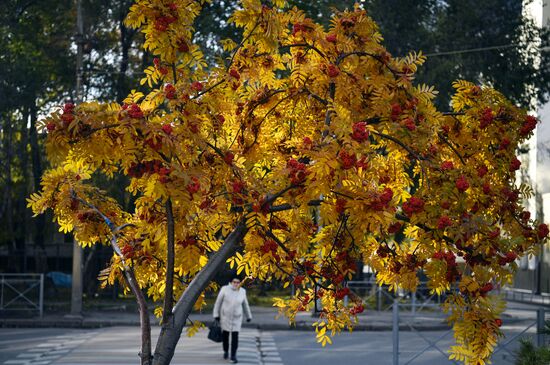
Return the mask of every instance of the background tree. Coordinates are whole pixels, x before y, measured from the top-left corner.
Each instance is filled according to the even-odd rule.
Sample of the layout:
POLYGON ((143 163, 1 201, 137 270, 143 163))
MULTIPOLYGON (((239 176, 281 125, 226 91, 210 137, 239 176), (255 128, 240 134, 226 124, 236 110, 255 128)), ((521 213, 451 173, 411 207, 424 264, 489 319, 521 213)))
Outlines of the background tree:
MULTIPOLYGON (((29 214, 25 208, 24 195, 38 187, 43 170, 42 149, 36 127, 39 110, 45 105, 67 93, 73 80, 73 61, 69 50, 70 42, 65 35, 66 31, 72 27, 68 14, 70 1, 8 1, 3 5, 4 10, 0 16, 0 47, 2 51, 0 66, 3 71, 0 77, 0 107, 2 147, 2 205, 0 209, 2 240, 9 242, 9 250, 13 257, 21 257, 17 254, 23 251, 27 241, 33 241, 40 253, 44 248, 45 217, 42 216, 31 222, 29 214), (33 234, 30 238, 27 233, 33 234)), ((18 269, 25 266, 23 260, 10 261, 11 269, 18 269)), ((38 261, 39 270, 44 270, 44 259, 38 261)))
POLYGON ((456 346, 451 348, 451 357, 474 365, 489 358, 500 332, 502 304, 490 294, 494 284, 504 284, 512 278, 518 255, 533 254, 548 234, 548 226, 532 221, 519 202, 531 194, 529 186, 515 187, 515 172, 521 165, 515 154, 517 146, 532 134, 537 121, 492 89, 456 80, 451 112, 442 113, 434 107, 434 87, 413 84, 416 71, 426 59, 414 52, 402 58, 393 58, 382 45, 377 26, 360 8, 335 14, 328 29, 278 0, 268 6, 256 0, 245 0, 230 18, 243 33, 241 42, 221 41, 229 56, 209 68, 198 45, 193 43, 192 25, 201 8, 201 1, 142 0, 132 6, 126 24, 145 32, 144 48, 156 56, 140 83, 148 86, 148 93, 132 92, 121 104, 91 102, 56 110, 40 124, 48 134, 46 148, 52 168, 44 174, 41 192, 32 195, 28 202, 36 214, 51 208, 62 230, 73 231, 77 240, 85 246, 108 241, 116 252, 103 280, 108 283, 124 280, 139 302, 143 333, 141 363, 169 364, 191 308, 204 305, 204 291, 213 288, 212 279, 227 261, 240 272, 260 280, 277 280, 298 286, 295 297, 275 303, 290 318, 319 298, 324 308, 316 329, 318 341, 325 345, 335 333, 354 324, 354 317, 364 309, 360 299, 345 286, 359 259, 375 269, 379 284, 414 290, 418 284, 418 270, 423 270, 433 291, 440 293, 457 284, 459 292, 450 294, 444 306, 455 329, 456 346), (135 207, 128 210, 95 184, 92 175, 110 178, 121 173, 129 178, 128 190, 135 196, 135 207), (141 288, 160 305, 155 311, 162 319, 162 328, 152 360, 147 307, 141 288), (464 257, 464 266, 457 265, 456 256, 464 257), (344 296, 351 296, 350 305, 344 305, 344 296))
MULTIPOLYGON (((0 77, 0 131, 2 161, 0 187, 3 199, 0 208, 1 225, 0 244, 8 248, 10 258, 7 269, 12 272, 31 270, 35 272, 49 271, 44 250, 56 227, 43 215, 34 220, 26 207, 25 197, 39 186, 39 182, 45 163, 42 136, 37 134, 36 123, 38 115, 46 113, 53 105, 61 105, 72 98, 75 79, 74 51, 71 47, 74 43, 75 14, 73 1, 32 1, 7 1, 4 5, 5 10, 0 16, 0 38, 1 48, 0 65, 4 71, 0 77), (28 259, 28 251, 40 253, 34 263, 28 259)), ((147 56, 141 47, 142 37, 137 31, 126 28, 122 23, 132 2, 123 0, 103 1, 84 1, 85 39, 85 65, 84 74, 85 94, 95 98, 121 101, 140 77, 147 56)), ((130 195, 118 188, 124 184, 97 181, 101 185, 109 188, 112 195, 125 204, 132 204, 130 195)), ((88 266, 90 279, 96 277, 99 269, 88 266)))

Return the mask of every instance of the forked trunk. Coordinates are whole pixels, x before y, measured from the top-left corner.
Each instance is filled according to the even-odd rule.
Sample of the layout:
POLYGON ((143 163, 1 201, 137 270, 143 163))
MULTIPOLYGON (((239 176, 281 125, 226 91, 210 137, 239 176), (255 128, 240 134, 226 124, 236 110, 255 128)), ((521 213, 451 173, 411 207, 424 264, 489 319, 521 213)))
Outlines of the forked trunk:
POLYGON ((176 347, 188 317, 195 303, 200 295, 217 273, 223 266, 227 259, 234 254, 239 244, 247 232, 247 228, 245 222, 240 222, 226 239, 218 252, 213 255, 203 269, 196 275, 178 301, 174 308, 172 320, 168 323, 163 324, 156 347, 153 361, 153 365, 168 365, 171 361, 176 347))

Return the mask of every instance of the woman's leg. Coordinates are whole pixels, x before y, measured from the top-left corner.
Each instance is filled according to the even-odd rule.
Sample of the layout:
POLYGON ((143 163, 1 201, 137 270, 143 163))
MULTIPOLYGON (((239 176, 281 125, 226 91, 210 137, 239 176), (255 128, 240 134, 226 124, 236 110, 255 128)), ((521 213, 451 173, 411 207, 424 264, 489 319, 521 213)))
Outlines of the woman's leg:
POLYGON ((224 359, 227 356, 229 348, 229 332, 224 330, 222 332, 223 347, 224 355, 224 359))
POLYGON ((231 332, 232 337, 231 340, 231 357, 233 360, 236 356, 236 354, 238 346, 238 338, 239 332, 235 331, 236 332, 231 332))

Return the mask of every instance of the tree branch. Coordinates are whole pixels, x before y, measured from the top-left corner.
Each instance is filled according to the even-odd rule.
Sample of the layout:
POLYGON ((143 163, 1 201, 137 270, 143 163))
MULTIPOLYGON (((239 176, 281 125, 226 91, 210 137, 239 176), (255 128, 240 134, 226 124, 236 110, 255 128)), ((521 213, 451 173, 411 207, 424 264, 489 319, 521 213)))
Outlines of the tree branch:
POLYGON ((238 246, 248 231, 245 220, 241 220, 236 226, 234 230, 228 235, 220 249, 212 255, 206 265, 196 275, 180 297, 173 310, 173 326, 162 328, 156 346, 153 365, 168 365, 172 358, 177 343, 190 312, 197 299, 217 273, 223 266, 228 258, 234 254, 238 246))
POLYGON ((102 217, 105 223, 110 229, 112 234, 110 242, 114 251, 120 258, 123 265, 125 279, 132 292, 135 296, 138 303, 140 316, 140 323, 142 340, 141 352, 140 350, 141 365, 149 365, 152 363, 151 338, 151 328, 148 310, 145 298, 137 281, 132 267, 127 264, 123 255, 117 242, 117 233, 126 227, 134 225, 130 224, 126 224, 116 227, 113 222, 94 205, 77 196, 74 190, 71 190, 71 196, 93 210, 102 217))
POLYGON ((169 197, 165 203, 165 207, 167 219, 167 261, 166 266, 165 289, 163 312, 162 322, 163 326, 169 325, 170 320, 172 316, 173 300, 174 263, 175 259, 174 228, 174 221, 172 203, 169 197))

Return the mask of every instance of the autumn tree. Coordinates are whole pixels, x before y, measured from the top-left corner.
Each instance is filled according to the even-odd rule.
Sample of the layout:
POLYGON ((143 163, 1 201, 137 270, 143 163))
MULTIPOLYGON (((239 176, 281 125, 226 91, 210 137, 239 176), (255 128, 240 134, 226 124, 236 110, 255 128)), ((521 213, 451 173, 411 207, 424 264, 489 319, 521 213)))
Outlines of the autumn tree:
POLYGON ((357 259, 376 270, 378 283, 413 290, 419 283, 417 272, 424 270, 432 292, 441 293, 456 285, 459 289, 444 304, 457 341, 449 356, 473 365, 488 360, 500 334, 502 303, 491 292, 494 286, 510 282, 519 256, 533 254, 548 235, 548 227, 532 220, 521 204, 532 191, 513 182, 520 163, 515 154, 517 145, 532 135, 538 121, 510 103, 496 90, 456 80, 451 112, 439 112, 433 104, 434 88, 413 83, 416 71, 425 59, 420 52, 396 59, 385 50, 376 24, 359 8, 334 14, 328 29, 314 22, 298 9, 286 7, 285 1, 244 0, 229 20, 243 31, 242 42, 221 41, 230 56, 208 66, 198 46, 192 42, 194 18, 200 13, 202 1, 138 0, 131 8, 125 24, 145 32, 145 49, 157 56, 142 81, 151 90, 146 94, 132 92, 121 105, 92 102, 66 106, 52 112, 41 124, 47 135, 47 156, 53 167, 43 175, 41 191, 31 196, 29 204, 37 215, 51 208, 62 231, 72 232, 83 246, 109 241, 116 252, 103 279, 108 283, 124 280, 139 302, 143 330, 141 364, 169 364, 191 309, 204 306, 204 291, 214 287, 210 280, 225 262, 259 280, 277 280, 297 286, 296 296, 287 300, 277 299, 275 303, 292 322, 297 311, 309 308, 315 299, 321 300, 323 311, 317 326, 317 340, 325 345, 333 335, 355 324, 355 316, 364 309, 361 299, 346 287, 346 280, 355 272, 357 259), (92 175, 129 176, 128 190, 135 195, 135 210, 127 211, 89 181, 92 175), (162 317, 162 330, 152 357, 147 308, 142 290, 154 300, 163 302, 154 312, 162 317))

